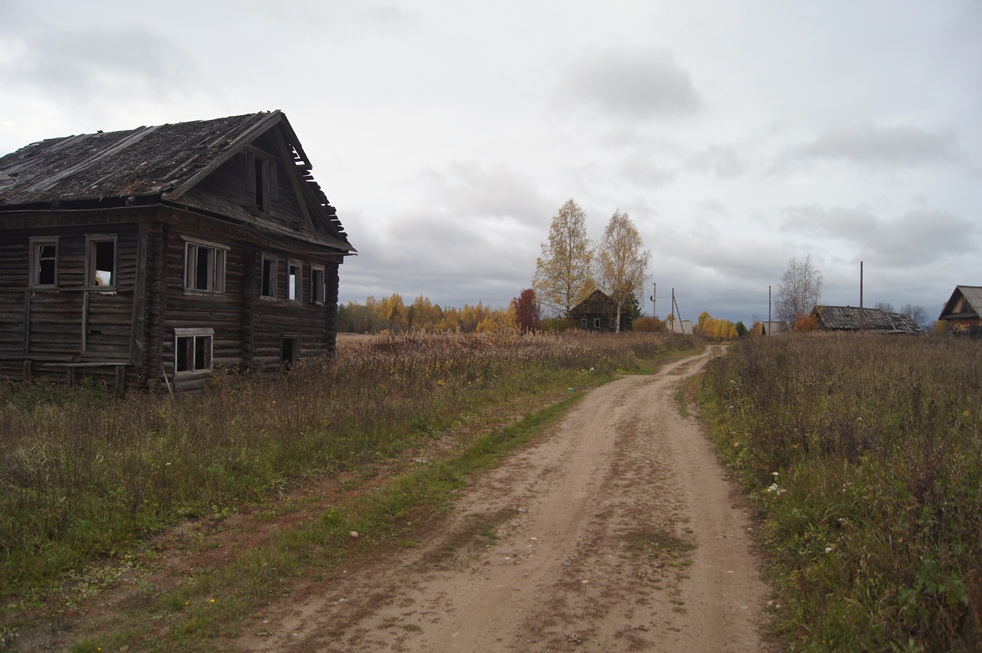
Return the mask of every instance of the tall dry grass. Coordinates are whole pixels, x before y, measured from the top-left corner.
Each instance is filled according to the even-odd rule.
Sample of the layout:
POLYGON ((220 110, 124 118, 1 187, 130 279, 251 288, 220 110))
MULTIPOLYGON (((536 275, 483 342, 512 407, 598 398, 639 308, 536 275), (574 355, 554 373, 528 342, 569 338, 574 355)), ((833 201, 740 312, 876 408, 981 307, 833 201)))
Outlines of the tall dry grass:
POLYGON ((811 334, 748 340, 730 348, 728 355, 711 363, 703 387, 707 411, 713 417, 715 435, 724 459, 736 470, 754 500, 776 571, 781 629, 797 651, 982 651, 982 348, 978 341, 941 338, 826 336, 811 334))
POLYGON ((245 504, 260 502, 315 475, 338 474, 377 460, 396 456, 470 417, 530 405, 528 401, 564 393, 567 388, 599 383, 602 376, 619 370, 636 371, 672 350, 693 347, 691 340, 652 334, 526 338, 498 336, 405 336, 343 346, 334 360, 310 361, 276 377, 246 377, 218 372, 202 396, 177 398, 136 394, 117 400, 93 385, 71 390, 36 384, 10 384, 0 387, 0 605, 17 610, 35 604, 60 576, 99 556, 123 556, 129 547, 183 519, 226 515, 245 504))

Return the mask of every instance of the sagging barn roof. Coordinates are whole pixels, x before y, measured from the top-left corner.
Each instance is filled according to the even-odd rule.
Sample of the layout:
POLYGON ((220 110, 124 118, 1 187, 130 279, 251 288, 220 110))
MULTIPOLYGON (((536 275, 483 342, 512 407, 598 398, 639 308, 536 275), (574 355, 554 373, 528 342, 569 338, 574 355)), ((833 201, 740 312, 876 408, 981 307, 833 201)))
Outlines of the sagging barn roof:
POLYGON ((958 285, 955 289, 940 314, 939 319, 973 319, 982 317, 982 287, 974 286, 958 285), (959 302, 959 298, 964 298, 964 302, 959 302))
POLYGON ((826 330, 853 331, 858 331, 862 329, 869 332, 895 334, 917 334, 921 331, 911 317, 905 314, 887 312, 877 309, 863 308, 844 306, 816 306, 812 313, 817 316, 819 325, 826 330))
MULTIPOLYGON (((209 120, 141 127, 125 131, 101 132, 48 139, 31 144, 0 158, 0 211, 108 207, 162 202, 182 205, 227 215, 229 206, 212 206, 213 200, 193 192, 194 186, 264 133, 276 128, 287 145, 286 157, 292 157, 296 172, 302 179, 301 187, 321 209, 322 224, 313 224, 320 239, 346 252, 354 252, 333 207, 311 174, 311 165, 295 133, 283 113, 277 110, 209 120)), ((254 217, 241 209, 231 215, 245 222, 255 222, 254 217)))

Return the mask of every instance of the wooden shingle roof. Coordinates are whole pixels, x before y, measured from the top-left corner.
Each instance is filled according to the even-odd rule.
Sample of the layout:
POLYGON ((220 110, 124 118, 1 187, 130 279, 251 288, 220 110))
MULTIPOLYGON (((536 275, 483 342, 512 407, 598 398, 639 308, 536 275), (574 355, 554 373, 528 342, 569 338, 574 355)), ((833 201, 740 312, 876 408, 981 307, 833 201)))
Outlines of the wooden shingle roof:
MULTIPOLYGON (((0 212, 15 210, 104 207, 161 202, 171 202, 202 208, 203 199, 191 192, 196 184, 242 150, 246 145, 271 129, 278 128, 293 157, 293 164, 314 204, 320 206, 322 217, 331 224, 329 231, 320 235, 343 250, 354 252, 332 206, 311 174, 311 165, 285 115, 278 110, 208 120, 140 127, 130 130, 77 135, 48 139, 33 143, 0 158, 0 212)), ((247 215, 235 215, 239 219, 248 220, 247 215)))
POLYGON ((982 317, 982 287, 973 286, 960 285, 956 287, 951 296, 944 306, 939 318, 940 319, 978 318, 982 317), (964 298, 960 312, 954 312, 959 302, 959 298, 964 298))
POLYGON ((916 334, 921 331, 910 316, 902 313, 891 313, 876 309, 845 306, 816 306, 813 312, 817 317, 822 328, 830 330, 853 331, 859 331, 861 327, 866 331, 880 333, 907 334, 916 334))

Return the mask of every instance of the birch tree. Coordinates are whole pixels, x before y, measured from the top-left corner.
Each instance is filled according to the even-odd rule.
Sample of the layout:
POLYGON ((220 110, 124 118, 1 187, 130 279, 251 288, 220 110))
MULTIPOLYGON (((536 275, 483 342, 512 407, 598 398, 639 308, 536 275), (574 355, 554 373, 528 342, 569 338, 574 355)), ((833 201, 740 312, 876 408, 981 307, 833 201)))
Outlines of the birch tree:
POLYGON ((602 290, 613 300, 616 306, 616 330, 620 332, 620 319, 630 302, 639 295, 645 280, 651 252, 643 249, 643 242, 637 229, 627 214, 615 211, 606 227, 597 254, 598 276, 602 290))
POLYGON ((782 278, 782 283, 777 293, 776 312, 780 320, 786 323, 789 328, 794 328, 799 321, 808 316, 820 300, 823 281, 822 274, 813 263, 808 255, 802 261, 794 257, 790 260, 782 278))
POLYGON ((533 286, 540 304, 552 314, 567 317, 571 309, 596 288, 592 276, 593 246, 586 233, 586 215, 573 199, 569 199, 552 219, 547 243, 541 243, 541 256, 537 259, 536 270, 533 280, 533 286))

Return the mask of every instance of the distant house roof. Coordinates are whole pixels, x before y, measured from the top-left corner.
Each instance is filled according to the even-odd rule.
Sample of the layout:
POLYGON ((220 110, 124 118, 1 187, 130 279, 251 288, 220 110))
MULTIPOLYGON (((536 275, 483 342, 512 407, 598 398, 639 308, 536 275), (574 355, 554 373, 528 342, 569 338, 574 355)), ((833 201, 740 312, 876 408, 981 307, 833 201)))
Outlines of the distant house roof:
POLYGON ((859 331, 861 327, 866 331, 879 333, 916 334, 921 331, 910 316, 900 313, 891 313, 876 309, 852 307, 848 306, 816 306, 812 314, 817 317, 819 326, 827 330, 854 331, 859 331))
POLYGON ((613 299, 599 289, 596 289, 586 298, 571 309, 570 310, 570 316, 573 317, 584 315, 603 314, 605 315, 616 312, 616 305, 613 299))
POLYGON ((982 317, 982 287, 959 285, 955 289, 940 314, 939 320, 966 319, 977 319, 982 317), (963 302, 958 301, 963 298, 963 302))
POLYGON ((208 120, 145 127, 115 132, 101 132, 48 139, 33 143, 0 158, 0 211, 107 207, 168 202, 234 217, 246 222, 255 222, 255 218, 240 208, 214 205, 215 200, 193 191, 197 184, 267 131, 278 128, 288 150, 282 153, 287 160, 292 158, 304 192, 312 194, 312 205, 320 205, 322 222, 314 220, 318 239, 349 252, 354 252, 332 206, 311 175, 311 166, 295 133, 283 113, 277 110, 208 120))

